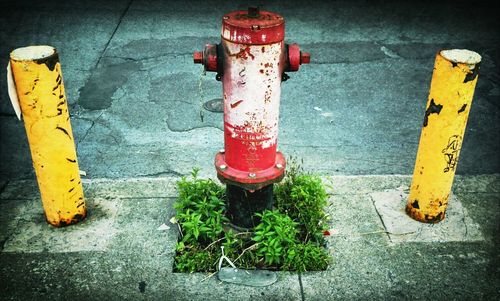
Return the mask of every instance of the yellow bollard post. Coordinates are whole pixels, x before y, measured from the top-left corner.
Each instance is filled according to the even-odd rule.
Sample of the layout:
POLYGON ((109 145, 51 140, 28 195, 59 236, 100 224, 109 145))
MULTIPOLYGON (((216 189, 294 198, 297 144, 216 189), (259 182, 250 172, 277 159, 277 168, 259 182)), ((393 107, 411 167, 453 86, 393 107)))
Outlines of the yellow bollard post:
POLYGON ((74 142, 58 54, 54 48, 49 46, 30 46, 16 49, 10 53, 10 63, 31 152, 33 164, 36 174, 46 218, 51 225, 58 227, 73 224, 85 218, 86 214, 86 209, 74 142))
POLYGON ((405 210, 412 218, 422 222, 436 223, 444 219, 461 147, 467 121, 478 76, 479 66, 481 59, 480 55, 472 51, 460 49, 443 50, 438 53, 435 60, 435 65, 419 145, 408 202, 405 210))

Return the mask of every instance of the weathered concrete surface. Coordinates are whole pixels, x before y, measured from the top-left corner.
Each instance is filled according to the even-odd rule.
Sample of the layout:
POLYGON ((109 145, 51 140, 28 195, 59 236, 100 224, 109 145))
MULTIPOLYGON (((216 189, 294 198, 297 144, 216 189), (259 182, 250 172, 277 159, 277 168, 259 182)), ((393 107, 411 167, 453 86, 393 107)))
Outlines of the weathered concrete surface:
MULTIPOLYGON (((296 42, 312 54, 312 61, 282 86, 282 97, 279 144, 284 153, 303 157, 305 168, 326 174, 410 174, 412 170, 432 71, 435 53, 443 47, 470 48, 484 56, 458 170, 458 174, 479 174, 500 172, 500 158, 496 153, 500 146, 500 90, 498 86, 500 22, 489 4, 475 5, 472 10, 467 2, 443 1, 436 3, 415 3, 355 1, 327 1, 305 6, 299 1, 267 1, 264 8, 282 13, 287 20, 287 41, 296 42)), ((192 63, 192 52, 218 40, 222 13, 245 7, 247 3, 221 3, 217 1, 198 1, 187 3, 153 0, 105 1, 89 0, 81 3, 61 4, 51 0, 33 4, 26 0, 0 4, 0 54, 6 63, 9 51, 16 47, 43 42, 56 46, 60 52, 81 168, 87 172, 89 178, 113 178, 188 174, 193 166, 201 167, 203 176, 213 174, 213 154, 223 146, 222 115, 202 109, 203 101, 221 97, 221 87, 212 74, 202 77, 200 66, 192 63)), ((3 88, 0 94, 0 179, 33 179, 33 174, 23 124, 15 120, 3 88)), ((0 67, 0 85, 5 85, 5 70, 0 67)))
POLYGON ((388 190, 379 192, 375 192, 370 194, 374 205, 383 223, 391 242, 428 242, 479 241, 484 240, 477 224, 473 222, 468 213, 457 196, 453 194, 450 197, 445 220, 435 224, 430 224, 422 223, 413 219, 406 214, 405 209, 408 199, 409 194, 407 189, 401 187, 398 189, 388 190))
POLYGON ((45 223, 35 183, 27 181, 11 182, 0 196, 0 300, 55 299, 98 300, 151 300, 254 300, 258 299, 275 300, 302 300, 298 275, 291 273, 279 273, 279 280, 271 289, 267 287, 255 288, 220 283, 217 279, 201 273, 193 274, 172 273, 172 265, 178 230, 167 221, 174 215, 172 207, 175 181, 179 178, 152 178, 154 179, 105 180, 83 181, 90 215, 85 221, 71 227, 56 229, 45 223), (162 230, 158 227, 165 223, 171 225, 170 229, 162 230))
POLYGON ((87 200, 87 207, 89 212, 89 216, 85 221, 73 227, 59 229, 52 227, 46 223, 39 199, 27 201, 18 207, 18 216, 14 218, 16 225, 12 227, 13 231, 10 235, 9 240, 5 241, 3 247, 3 252, 32 253, 48 252, 55 253, 60 252, 97 251, 103 251, 108 249, 108 244, 115 235, 118 230, 114 224, 116 216, 121 204, 119 200, 113 199, 108 200, 96 198, 87 200))
MULTIPOLYGON (((410 176, 333 176, 323 178, 329 185, 330 200, 327 210, 330 215, 331 236, 327 238, 329 252, 332 257, 332 264, 325 272, 291 273, 280 273, 278 282, 270 287, 258 288, 221 283, 215 278, 201 273, 189 274, 171 273, 177 237, 176 228, 167 221, 175 214, 172 207, 176 194, 175 187, 176 177, 140 178, 115 180, 105 179, 84 180, 84 187, 89 207, 89 218, 83 222, 67 228, 55 229, 45 223, 36 185, 33 181, 10 181, 0 195, 0 299, 13 300, 49 299, 122 300, 158 299, 173 300, 315 300, 360 299, 396 300, 403 299, 428 299, 430 294, 436 300, 463 299, 477 299, 496 300, 500 295, 499 243, 500 199, 500 175, 493 175, 457 177, 453 190, 467 214, 460 216, 478 226, 482 240, 472 241, 466 236, 458 237, 453 242, 433 239, 433 233, 422 230, 420 243, 411 239, 394 242, 374 205, 373 197, 410 185, 410 176), (171 225, 169 229, 161 230, 161 224, 171 225)), ((447 226, 451 231, 462 228, 462 219, 449 219, 447 226)))
MULTIPOLYGON (((403 176, 330 177, 324 181, 332 185, 330 204, 327 209, 332 218, 330 224, 333 235, 328 238, 328 245, 334 261, 327 271, 306 273, 301 276, 305 300, 384 300, 421 299, 426 300, 475 299, 494 300, 500 297, 500 253, 498 247, 500 240, 499 234, 500 202, 498 175, 471 177, 457 177, 454 187, 454 192, 464 209, 461 215, 449 220, 446 226, 450 232, 463 230, 463 218, 479 228, 482 240, 473 241, 466 235, 454 236, 455 242, 436 239, 434 231, 423 231, 416 240, 412 233, 405 235, 392 236, 388 232, 394 231, 381 219, 373 202, 388 192, 394 192, 400 187, 409 188, 411 177, 403 176)), ((393 227, 405 226, 406 220, 394 220, 393 227)), ((444 227, 440 223, 431 227, 444 227)), ((404 202, 400 208, 404 211, 404 202)), ((458 215, 462 212, 452 212, 458 215)))

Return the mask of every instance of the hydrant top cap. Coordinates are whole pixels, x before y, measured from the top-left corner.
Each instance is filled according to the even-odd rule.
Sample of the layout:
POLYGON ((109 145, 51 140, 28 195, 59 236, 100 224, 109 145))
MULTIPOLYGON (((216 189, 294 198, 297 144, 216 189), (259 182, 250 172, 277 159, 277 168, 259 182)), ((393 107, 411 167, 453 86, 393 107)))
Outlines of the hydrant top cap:
POLYGON ((284 41, 284 35, 285 21, 281 15, 267 11, 251 10, 246 11, 242 10, 229 13, 223 16, 222 29, 222 38, 234 43, 258 45, 262 45, 280 42, 284 41))
POLYGON ((223 23, 234 27, 251 29, 256 26, 263 28, 269 28, 278 26, 282 26, 284 23, 284 18, 280 15, 272 12, 266 11, 258 11, 256 16, 254 11, 241 10, 239 11, 234 11, 224 15, 223 18, 223 23))

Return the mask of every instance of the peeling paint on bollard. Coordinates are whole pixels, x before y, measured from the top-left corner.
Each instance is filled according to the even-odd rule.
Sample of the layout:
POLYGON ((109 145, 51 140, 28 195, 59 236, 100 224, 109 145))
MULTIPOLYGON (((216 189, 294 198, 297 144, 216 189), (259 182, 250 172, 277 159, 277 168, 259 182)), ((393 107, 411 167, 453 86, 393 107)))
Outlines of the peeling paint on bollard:
POLYGON ((457 165, 466 125, 480 66, 481 56, 473 51, 458 49, 441 51, 437 54, 420 140, 408 202, 405 211, 413 218, 422 222, 435 223, 444 219, 450 193, 457 165))
POLYGON ((58 53, 52 46, 30 46, 16 49, 10 53, 10 63, 32 156, 33 164, 36 174, 46 218, 49 223, 57 227, 73 224, 85 218, 86 214, 86 209, 78 165, 76 152, 65 93, 58 53))

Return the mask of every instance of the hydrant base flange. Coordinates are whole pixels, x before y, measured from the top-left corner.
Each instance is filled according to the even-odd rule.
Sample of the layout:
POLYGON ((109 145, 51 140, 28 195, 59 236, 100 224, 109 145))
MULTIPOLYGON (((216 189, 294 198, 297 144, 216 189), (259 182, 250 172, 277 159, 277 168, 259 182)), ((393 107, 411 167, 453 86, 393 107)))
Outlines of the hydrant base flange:
POLYGON ((218 153, 215 157, 215 165, 219 180, 226 184, 238 186, 247 190, 257 190, 274 183, 281 181, 283 178, 285 173, 286 161, 284 155, 280 152, 276 152, 276 158, 275 165, 269 168, 263 170, 249 171, 243 171, 233 168, 226 163, 224 153, 218 153))

